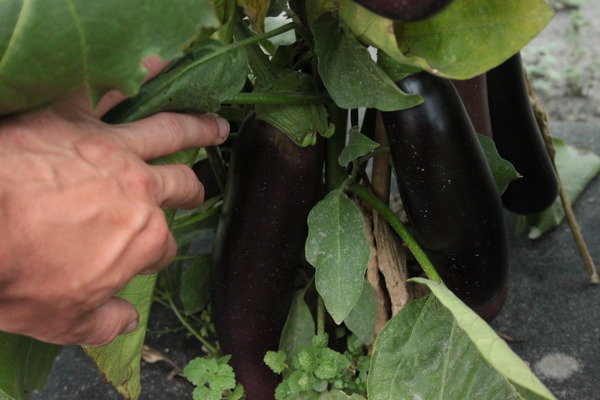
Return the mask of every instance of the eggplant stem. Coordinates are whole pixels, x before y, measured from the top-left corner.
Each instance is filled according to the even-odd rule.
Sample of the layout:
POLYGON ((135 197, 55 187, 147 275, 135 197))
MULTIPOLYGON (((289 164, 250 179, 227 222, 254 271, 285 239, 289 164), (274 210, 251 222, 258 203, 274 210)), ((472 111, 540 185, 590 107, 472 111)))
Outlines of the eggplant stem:
POLYGON ((443 284, 443 281, 433 265, 426 255, 424 251, 401 221, 399 217, 383 202, 373 193, 368 189, 357 183, 349 184, 346 189, 370 205, 374 209, 384 218, 405 243, 429 279, 435 282, 443 284))

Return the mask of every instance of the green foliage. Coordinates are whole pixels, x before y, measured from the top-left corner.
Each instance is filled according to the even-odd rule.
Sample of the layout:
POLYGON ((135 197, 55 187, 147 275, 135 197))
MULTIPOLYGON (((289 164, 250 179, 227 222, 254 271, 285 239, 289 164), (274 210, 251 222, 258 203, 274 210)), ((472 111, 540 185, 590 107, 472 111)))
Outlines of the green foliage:
POLYGON ((379 147, 379 144, 373 141, 361 133, 358 127, 352 127, 349 131, 348 135, 349 137, 347 146, 343 149, 338 158, 339 164, 345 167, 354 160, 366 155, 379 147))
POLYGON ((371 57, 368 51, 351 33, 346 26, 331 14, 325 13, 310 26, 314 32, 315 50, 318 60, 318 70, 324 84, 332 98, 339 107, 347 109, 363 107, 371 107, 386 111, 392 111, 412 107, 423 101, 420 97, 403 93, 376 63, 371 57))
POLYGON ((247 65, 246 52, 241 48, 234 45, 227 45, 215 40, 208 39, 198 43, 183 57, 175 62, 164 72, 154 79, 144 85, 137 96, 121 103, 106 115, 105 119, 111 122, 122 122, 136 120, 161 111, 184 111, 201 113, 215 112, 221 107, 221 102, 238 93, 242 88, 246 79, 247 65))
POLYGON ((491 170, 493 174, 497 189, 500 194, 504 192, 511 181, 520 177, 519 173, 515 169, 513 165, 505 159, 501 158, 492 139, 491 139, 478 133, 478 138, 483 150, 491 170))
POLYGON ((0 399, 27 400, 34 390, 42 390, 45 384, 47 376, 52 366, 53 362, 61 347, 19 335, 10 334, 0 331, 0 399))
POLYGON ((547 25, 554 15, 552 9, 545 0, 489 0, 484 2, 477 0, 455 0, 443 11, 431 18, 411 23, 399 23, 380 17, 356 4, 351 0, 343 0, 340 12, 342 20, 348 25, 354 34, 364 42, 379 48, 400 63, 416 67, 451 78, 464 79, 480 74, 497 65, 521 49, 547 25))
POLYGON ((304 299, 306 289, 295 292, 289 314, 283 329, 280 341, 280 349, 287 354, 287 364, 291 365, 293 359, 301 347, 310 345, 315 331, 315 324, 310 310, 304 299))
POLYGON ((359 299, 355 306, 345 319, 344 322, 347 328, 364 344, 369 344, 373 341, 374 337, 377 314, 377 307, 373 289, 370 283, 365 278, 360 298, 359 299))
MULTIPOLYGON (((257 118, 270 123, 288 135, 297 145, 304 146, 314 144, 318 134, 325 135, 329 128, 327 109, 320 102, 311 104, 289 105, 263 105, 259 104, 255 106, 257 118)), ((279 73, 277 78, 270 82, 260 84, 255 87, 254 93, 264 92, 275 96, 279 93, 302 92, 310 93, 317 91, 311 76, 298 71, 284 70, 279 73)))
POLYGON ((235 375, 231 366, 227 364, 229 357, 223 357, 218 359, 212 358, 210 359, 198 357, 190 361, 186 366, 183 371, 188 380, 193 383, 196 387, 193 392, 194 400, 220 400, 224 397, 228 399, 239 399, 243 391, 240 385, 236 385, 235 375))
POLYGON ((18 112, 41 106, 83 86, 87 87, 94 103, 108 90, 117 89, 129 96, 136 94, 146 75, 140 61, 154 53, 169 61, 182 53, 183 47, 194 39, 200 28, 217 27, 218 23, 209 0, 155 0, 150 7, 145 0, 118 1, 73 0, 69 2, 9 0, 0 3, 0 57, 0 115, 18 112))
MULTIPOLYGON (((284 378, 276 390, 275 396, 276 400, 295 400, 301 398, 317 399, 336 398, 349 398, 346 393, 353 393, 364 394, 366 387, 366 376, 368 372, 368 357, 361 351, 341 353, 328 347, 329 336, 325 333, 314 336, 310 345, 306 345, 300 348, 293 358, 291 365, 286 364, 287 354, 283 351, 266 353, 265 361, 270 368, 277 373, 283 373, 284 378), (343 395, 347 397, 337 397, 343 395)), ((352 397, 357 399, 362 397, 352 397)))
MULTIPOLYGON (((451 315, 455 325, 463 331, 485 361, 504 379, 512 385, 514 390, 524 399, 543 399, 556 400, 555 398, 533 373, 530 369, 509 347, 504 340, 499 337, 493 329, 472 310, 461 301, 445 286, 422 278, 414 278, 413 281, 425 284, 451 315)), ((495 395, 491 389, 489 396, 495 395)), ((473 398, 485 398, 477 396, 473 398)))
POLYGON ((339 325, 348 315, 359 299, 363 286, 364 275, 370 253, 370 247, 365 235, 363 217, 354 203, 340 189, 331 192, 311 210, 308 219, 309 231, 306 246, 306 260, 316 268, 315 282, 317 290, 322 297, 329 313, 339 325))
MULTIPOLYGON (((587 186, 600 172, 600 158, 588 149, 570 145, 559 139, 554 138, 553 142, 555 150, 555 162, 564 188, 571 203, 574 203, 587 186)), ((547 209, 541 213, 527 216, 520 216, 518 222, 518 231, 528 230, 528 235, 530 239, 536 239, 540 237, 545 233, 557 227, 565 219, 565 213, 560 198, 557 198, 553 204, 547 209)))

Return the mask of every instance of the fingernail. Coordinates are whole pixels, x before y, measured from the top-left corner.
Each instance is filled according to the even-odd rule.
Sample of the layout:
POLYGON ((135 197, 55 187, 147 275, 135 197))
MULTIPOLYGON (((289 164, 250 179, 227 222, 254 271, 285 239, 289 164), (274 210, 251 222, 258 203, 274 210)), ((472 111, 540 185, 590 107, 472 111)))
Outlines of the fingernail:
POLYGON ((228 134, 229 134, 230 128, 229 122, 225 119, 220 117, 216 117, 216 121, 218 128, 218 134, 219 138, 223 140, 227 138, 228 134))
POLYGON ((131 333, 135 331, 138 325, 139 321, 137 317, 131 321, 130 322, 121 334, 123 335, 131 333))

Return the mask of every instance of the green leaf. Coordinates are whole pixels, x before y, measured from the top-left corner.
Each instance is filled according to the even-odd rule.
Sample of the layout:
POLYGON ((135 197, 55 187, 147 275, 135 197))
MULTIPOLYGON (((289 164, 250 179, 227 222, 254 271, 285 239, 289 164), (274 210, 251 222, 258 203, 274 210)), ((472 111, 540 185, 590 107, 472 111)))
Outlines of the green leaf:
POLYGON ((324 84, 332 98, 339 107, 349 109, 362 107, 379 109, 383 111, 393 111, 413 107, 423 102, 419 96, 407 94, 401 91, 389 77, 373 60, 366 47, 361 44, 348 29, 345 24, 341 22, 330 13, 324 13, 312 25, 315 43, 315 50, 318 60, 318 70, 324 84))
POLYGON ((342 191, 336 190, 331 192, 311 210, 308 219, 309 231, 306 246, 306 260, 316 268, 315 282, 317 290, 322 297, 326 307, 336 323, 340 324, 348 315, 359 299, 363 286, 364 276, 370 253, 370 247, 365 235, 363 217, 355 204, 342 191))
POLYGON ((288 316, 281 335, 279 349, 285 352, 288 356, 287 363, 291 365, 293 359, 303 346, 309 346, 315 333, 315 324, 310 310, 304 299, 306 289, 296 291, 294 295, 288 316))
POLYGON ((39 341, 35 339, 19 335, 12 334, 0 331, 0 400, 27 400, 35 389, 40 391, 44 388, 47 377, 52 367, 54 360, 61 348, 60 346, 39 341))
POLYGON ((369 282, 365 279, 360 297, 355 306, 345 319, 344 322, 348 329, 353 333, 365 344, 370 344, 374 337, 377 314, 377 307, 373 289, 369 282))
MULTIPOLYGON (((311 103, 298 105, 275 105, 255 104, 257 118, 263 120, 276 127, 290 137, 293 142, 300 146, 306 146, 316 143, 317 134, 325 135, 329 127, 327 110, 322 103, 311 103)), ((259 82, 254 92, 259 93, 268 93, 276 96, 278 92, 314 92, 315 89, 312 76, 297 71, 283 70, 278 73, 278 78, 268 82, 259 82)))
POLYGON ((477 134, 480 143, 491 170, 499 193, 502 194, 506 189, 508 185, 511 181, 520 177, 521 177, 512 164, 505 159, 501 158, 493 141, 493 140, 481 134, 477 134))
POLYGON ((556 399, 526 365, 495 332, 491 327, 474 312, 454 295, 447 287, 435 282, 420 278, 415 278, 412 280, 426 285, 443 305, 452 315, 456 323, 465 333, 484 359, 501 375, 510 382, 524 399, 556 399))
POLYGON ((352 127, 349 131, 349 138, 348 143, 339 156, 338 160, 340 165, 345 167, 354 160, 359 158, 375 150, 379 145, 378 143, 373 141, 369 138, 361 133, 358 127, 352 127))
POLYGON ((267 351, 267 352, 264 358, 264 362, 277 374, 281 374, 284 370, 288 368, 288 366, 286 362, 287 358, 287 354, 283 351, 267 351))
POLYGON ((121 291, 117 295, 133 304, 137 309, 140 317, 138 328, 131 334, 118 336, 114 341, 105 346, 99 347, 92 347, 84 346, 84 350, 96 363, 104 379, 116 388, 119 393, 126 399, 137 399, 141 390, 140 381, 140 368, 142 349, 146 332, 150 308, 157 274, 146 276, 137 276, 121 291))
POLYGON ((39 1, 9 0, 0 3, 0 115, 19 112, 44 105, 76 89, 86 86, 94 103, 108 90, 116 88, 128 96, 135 95, 147 74, 140 61, 153 54, 159 54, 164 60, 170 60, 182 54, 183 47, 194 39, 199 29, 205 27, 218 27, 218 22, 209 0, 157 0, 150 3, 144 0, 105 0, 39 1))
MULTIPOLYGON (((554 138, 553 140, 555 151, 555 160, 560 177, 564 188, 571 203, 574 203, 594 177, 600 173, 600 158, 588 149, 570 145, 559 139, 554 138)), ((529 239, 536 239, 542 236, 546 232, 558 226, 563 221, 565 214, 561 201, 558 197, 553 204, 544 212, 537 214, 519 217, 518 224, 521 230, 529 229, 529 239)))
POLYGON ((210 266, 212 259, 210 253, 201 255, 186 267, 181 276, 180 299, 182 303, 184 311, 188 314, 192 314, 205 308, 209 300, 210 266))
POLYGON ((243 49, 233 44, 227 45, 215 40, 207 39, 197 44, 192 50, 162 73, 155 78, 143 85, 138 95, 121 103, 107 114, 104 119, 110 122, 126 122, 136 120, 161 111, 188 111, 202 113, 217 111, 221 107, 221 102, 240 92, 246 80, 248 65, 246 53, 243 49))
POLYGON ((358 394, 347 395, 347 394, 340 390, 335 389, 330 391, 322 393, 318 400, 366 400, 364 397, 358 394))
POLYGON ((188 380, 198 387, 211 389, 208 393, 218 393, 219 397, 215 399, 220 400, 221 392, 232 389, 236 387, 235 375, 231 366, 226 363, 230 358, 226 356, 219 359, 209 359, 198 357, 190 361, 186 366, 183 371, 188 380))
POLYGON ((443 11, 433 17, 418 22, 406 23, 394 22, 379 16, 367 10, 350 0, 342 0, 341 17, 362 41, 381 49, 399 62, 455 79, 466 79, 482 73, 497 65, 517 52, 533 39, 553 18, 554 12, 545 0, 455 0, 443 11))
POLYGON ((485 362, 467 335, 461 330, 450 312, 439 304, 434 296, 429 295, 411 302, 391 319, 378 335, 373 352, 368 381, 369 400, 410 399, 467 399, 490 400, 515 400, 520 399, 513 386, 485 362))

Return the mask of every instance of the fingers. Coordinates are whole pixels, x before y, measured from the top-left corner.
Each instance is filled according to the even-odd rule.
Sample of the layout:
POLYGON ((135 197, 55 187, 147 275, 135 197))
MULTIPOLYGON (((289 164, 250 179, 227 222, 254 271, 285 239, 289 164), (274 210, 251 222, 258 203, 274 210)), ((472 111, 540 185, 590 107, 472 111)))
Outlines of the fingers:
POLYGON ((102 346, 107 344, 114 340, 118 335, 131 333, 136 329, 139 322, 139 315, 137 309, 130 303, 123 299, 114 297, 95 310, 85 319, 84 325, 80 330, 79 337, 68 341, 83 345, 96 346, 102 346))
POLYGON ((167 164, 169 165, 154 166, 150 167, 156 178, 155 183, 150 190, 154 191, 152 194, 155 201, 161 208, 166 209, 170 208, 187 209, 193 209, 201 205, 204 199, 204 188, 191 168, 181 164, 167 164))
POLYGON ((229 133, 229 122, 222 118, 210 115, 193 115, 173 113, 160 113, 136 122, 113 126, 116 132, 130 150, 144 160, 150 160, 186 149, 222 144, 229 133))

